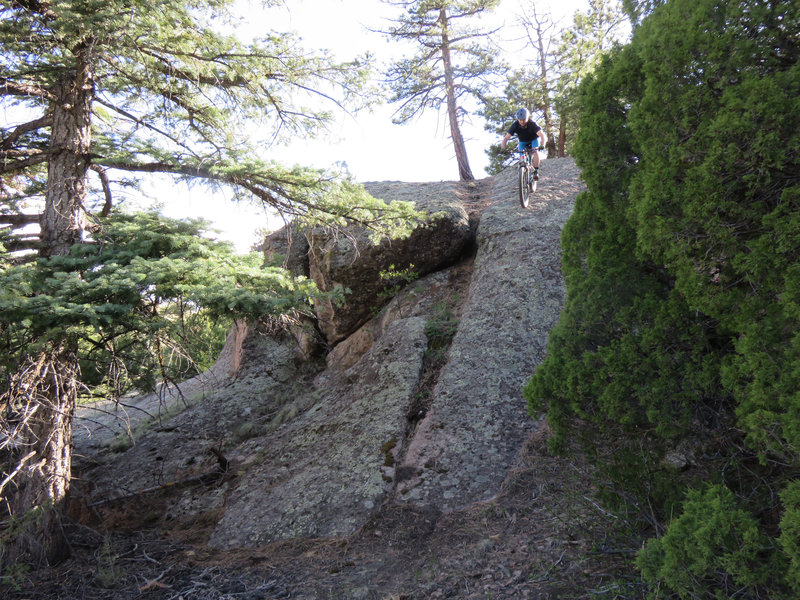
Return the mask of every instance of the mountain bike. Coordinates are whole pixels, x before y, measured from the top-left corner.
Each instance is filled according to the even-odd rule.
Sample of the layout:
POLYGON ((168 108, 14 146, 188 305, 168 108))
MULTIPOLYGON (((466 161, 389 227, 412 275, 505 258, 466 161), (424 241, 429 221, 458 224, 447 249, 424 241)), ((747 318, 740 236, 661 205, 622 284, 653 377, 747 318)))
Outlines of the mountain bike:
POLYGON ((532 156, 533 152, 538 152, 538 148, 533 148, 529 151, 518 151, 519 158, 518 165, 519 198, 522 207, 526 209, 529 205, 530 197, 536 191, 537 185, 537 178, 534 178, 534 168, 532 162, 532 156))

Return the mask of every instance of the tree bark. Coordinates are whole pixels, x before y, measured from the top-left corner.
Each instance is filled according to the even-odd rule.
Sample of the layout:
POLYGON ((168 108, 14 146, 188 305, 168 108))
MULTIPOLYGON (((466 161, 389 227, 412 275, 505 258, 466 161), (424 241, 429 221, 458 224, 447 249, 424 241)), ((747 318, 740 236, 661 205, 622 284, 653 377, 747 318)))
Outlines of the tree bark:
POLYGON ((439 17, 442 33, 442 57, 446 91, 446 97, 451 136, 458 165, 460 181, 473 181, 474 177, 470 168, 465 145, 458 121, 458 110, 456 102, 455 84, 453 74, 453 70, 450 52, 448 30, 448 20, 445 8, 441 8, 439 17))
POLYGON ((93 85, 85 48, 78 48, 76 52, 77 68, 72 77, 65 78, 56 87, 53 105, 48 167, 48 179, 44 211, 40 219, 42 247, 40 256, 66 255, 73 244, 82 240, 85 223, 85 201, 91 139, 91 105, 93 94, 93 85))
POLYGON ((44 350, 37 359, 15 377, 10 400, 15 405, 20 456, 16 474, 11 484, 15 487, 10 504, 14 536, 0 559, 0 566, 5 568, 20 561, 35 565, 54 564, 66 558, 70 554, 62 526, 64 504, 69 486, 71 463, 72 421, 77 390, 77 359, 66 343, 44 350))
POLYGON ((544 35, 541 22, 534 9, 534 14, 536 38, 535 43, 529 34, 529 39, 536 47, 539 55, 540 71, 543 92, 542 97, 542 109, 544 117, 544 129, 547 139, 545 146, 547 149, 547 158, 553 158, 556 154, 556 147, 553 134, 552 111, 552 107, 549 98, 549 86, 547 62, 547 54, 545 50, 544 35))
MULTIPOLYGON (((29 367, 16 374, 18 384, 10 399, 16 407, 19 423, 16 438, 22 457, 12 482, 5 482, 13 492, 9 505, 15 534, 1 559, 3 568, 20 560, 38 565, 58 562, 68 556, 68 549, 61 525, 65 501, 69 488, 71 465, 72 421, 76 402, 78 370, 76 342, 66 337, 51 343, 29 367)), ((40 220, 42 245, 39 254, 43 257, 66 255, 73 244, 81 241, 85 222, 85 202, 91 140, 91 106, 94 90, 87 43, 73 49, 75 67, 55 86, 48 165, 48 177, 44 211, 40 220)))

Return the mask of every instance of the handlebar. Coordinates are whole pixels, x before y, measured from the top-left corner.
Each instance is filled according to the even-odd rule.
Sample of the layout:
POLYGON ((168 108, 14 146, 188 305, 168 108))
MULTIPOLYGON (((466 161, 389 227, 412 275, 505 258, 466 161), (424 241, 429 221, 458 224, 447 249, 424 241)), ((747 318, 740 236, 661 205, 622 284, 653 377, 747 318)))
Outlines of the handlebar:
POLYGON ((504 169, 518 164, 518 161, 523 152, 526 154, 526 159, 532 156, 533 151, 539 152, 545 150, 545 148, 541 146, 536 146, 538 147, 528 149, 521 151, 516 147, 512 149, 508 147, 499 149, 505 156, 503 159, 501 164, 504 169))
MULTIPOLYGON (((513 149, 507 147, 501 150, 502 152, 509 156, 513 154, 523 152, 523 150, 519 150, 517 146, 513 149)), ((545 149, 543 147, 537 146, 537 147, 525 149, 530 152, 537 151, 541 151, 545 149)))

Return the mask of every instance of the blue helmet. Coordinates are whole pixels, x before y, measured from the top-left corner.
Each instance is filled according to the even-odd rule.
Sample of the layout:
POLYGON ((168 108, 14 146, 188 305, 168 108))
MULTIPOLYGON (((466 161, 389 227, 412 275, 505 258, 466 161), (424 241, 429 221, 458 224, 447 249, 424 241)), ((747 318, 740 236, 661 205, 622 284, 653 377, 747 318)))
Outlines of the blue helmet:
POLYGON ((516 119, 519 120, 523 120, 527 121, 529 119, 530 115, 530 111, 526 108, 520 108, 516 113, 516 119))

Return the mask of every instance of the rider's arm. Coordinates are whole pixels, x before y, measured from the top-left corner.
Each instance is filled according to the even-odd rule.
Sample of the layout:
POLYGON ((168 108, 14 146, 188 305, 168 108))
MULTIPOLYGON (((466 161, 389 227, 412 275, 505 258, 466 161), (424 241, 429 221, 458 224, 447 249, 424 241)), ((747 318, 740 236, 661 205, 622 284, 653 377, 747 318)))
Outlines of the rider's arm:
POLYGON ((506 133, 506 134, 502 141, 501 142, 501 149, 505 149, 510 138, 511 138, 511 134, 510 133, 506 133))
POLYGON ((537 133, 540 141, 539 147, 544 148, 546 144, 547 138, 546 133, 545 135, 544 130, 540 129, 537 133))

